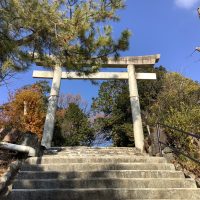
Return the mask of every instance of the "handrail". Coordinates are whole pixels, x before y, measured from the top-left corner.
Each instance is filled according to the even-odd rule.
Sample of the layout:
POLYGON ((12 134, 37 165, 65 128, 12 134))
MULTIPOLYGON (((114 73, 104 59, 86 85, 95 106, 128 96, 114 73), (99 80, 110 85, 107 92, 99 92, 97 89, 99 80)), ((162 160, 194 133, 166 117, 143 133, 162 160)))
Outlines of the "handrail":
POLYGON ((28 156, 33 157, 37 156, 36 155, 36 150, 33 148, 29 146, 20 145, 4 142, 0 142, 0 149, 5 149, 12 150, 25 153, 28 153, 28 156))
POLYGON ((187 132, 176 128, 177 127, 172 127, 168 125, 160 123, 157 123, 157 124, 162 126, 165 127, 172 129, 185 134, 188 135, 189 135, 198 139, 200 139, 200 135, 199 135, 192 133, 187 132))
POLYGON ((160 141, 160 143, 164 145, 169 147, 170 148, 175 152, 179 154, 181 154, 186 157, 199 164, 200 164, 200 161, 194 158, 190 155, 189 154, 185 154, 185 153, 179 150, 178 149, 164 143, 160 141))
POLYGON ((172 147, 172 146, 165 143, 161 141, 160 140, 160 134, 161 136, 160 128, 162 127, 166 127, 172 130, 174 130, 182 133, 195 138, 200 139, 200 136, 196 134, 191 133, 178 129, 174 127, 169 126, 165 124, 159 123, 156 124, 157 132, 156 130, 158 142, 160 155, 163 156, 162 152, 161 145, 162 144, 168 147, 173 151, 179 154, 181 154, 186 157, 199 164, 200 164, 200 160, 198 160, 187 153, 182 152, 181 150, 175 147, 172 147))

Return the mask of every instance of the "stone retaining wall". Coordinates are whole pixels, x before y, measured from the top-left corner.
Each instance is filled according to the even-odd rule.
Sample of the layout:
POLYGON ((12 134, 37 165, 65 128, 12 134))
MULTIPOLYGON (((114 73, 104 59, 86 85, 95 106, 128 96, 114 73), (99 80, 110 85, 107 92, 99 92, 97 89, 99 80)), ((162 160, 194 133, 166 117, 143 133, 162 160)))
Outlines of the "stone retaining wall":
POLYGON ((22 161, 17 160, 17 161, 12 162, 9 166, 7 170, 0 178, 0 198, 1 200, 6 199, 6 197, 8 194, 10 190, 10 186, 13 179, 17 173, 21 166, 22 162, 22 161))

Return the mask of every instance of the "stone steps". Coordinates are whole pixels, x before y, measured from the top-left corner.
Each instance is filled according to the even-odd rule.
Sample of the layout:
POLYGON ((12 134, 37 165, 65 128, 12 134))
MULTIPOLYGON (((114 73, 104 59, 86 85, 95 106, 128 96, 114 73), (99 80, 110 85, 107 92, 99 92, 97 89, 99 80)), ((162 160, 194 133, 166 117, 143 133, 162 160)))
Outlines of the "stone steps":
POLYGON ((122 157, 116 156, 100 156, 102 157, 87 156, 83 157, 79 156, 73 156, 69 157, 63 156, 58 156, 54 155, 56 156, 47 156, 40 158, 35 158, 27 159, 26 163, 29 164, 40 164, 59 163, 131 163, 135 162, 138 163, 142 162, 155 163, 167 163, 166 160, 166 159, 159 157, 151 157, 137 156, 132 157, 128 156, 120 156, 122 157))
POLYGON ((75 171, 62 172, 48 171, 44 172, 42 171, 22 171, 18 174, 18 178, 21 179, 40 179, 38 178, 45 179, 54 179, 58 178, 60 180, 67 179, 80 178, 84 179, 97 177, 98 178, 184 178, 184 174, 183 173, 179 171, 161 170, 102 170, 100 171, 92 171, 94 172, 88 171, 79 171, 75 172, 75 171))
POLYGON ((86 170, 90 169, 90 171, 94 171, 109 170, 154 170, 174 170, 175 168, 173 164, 165 163, 120 163, 116 164, 110 163, 65 163, 67 164, 59 163, 52 163, 50 164, 42 164, 38 165, 38 164, 33 165, 25 164, 22 166, 22 170, 29 171, 61 171, 59 172, 68 171, 73 171, 86 170))
POLYGON ((165 179, 151 178, 147 179, 139 178, 141 179, 131 178, 115 178, 117 179, 109 178, 92 178, 94 179, 89 178, 91 179, 70 179, 66 180, 52 179, 47 179, 23 180, 19 180, 15 181, 13 189, 33 189, 31 188, 40 189, 46 189, 44 188, 52 189, 57 188, 61 189, 68 188, 70 189, 75 188, 131 188, 184 188, 196 188, 196 184, 194 180, 190 179, 187 180, 183 179, 165 179))
POLYGON ((163 200, 200 199, 200 190, 198 189, 194 180, 185 178, 183 173, 179 171, 175 171, 174 165, 166 162, 165 158, 153 157, 141 153, 137 150, 133 148, 99 148, 77 147, 67 147, 62 149, 56 148, 52 148, 50 153, 48 152, 42 157, 28 158, 23 165, 13 184, 13 189, 8 199, 12 200, 96 200, 163 200), (59 150, 58 152, 54 150, 59 150))
POLYGON ((88 155, 93 156, 97 156, 101 155, 106 156, 111 155, 124 156, 131 155, 135 155, 139 156, 139 155, 143 156, 143 155, 147 156, 147 154, 142 153, 138 150, 134 148, 120 147, 117 148, 113 147, 98 148, 82 147, 65 147, 61 148, 57 147, 51 148, 52 152, 46 153, 46 155, 69 155, 74 156, 79 155, 83 155, 87 156, 88 155), (54 152, 54 150, 56 151, 58 152, 54 152))
POLYGON ((71 200, 111 200, 134 199, 187 199, 191 199, 200 200, 200 193, 199 189, 174 188, 156 189, 151 188, 145 189, 124 189, 120 188, 116 189, 111 188, 97 188, 77 189, 79 188, 73 189, 61 189, 55 188, 57 189, 22 189, 14 190, 11 194, 11 199, 14 200, 71 200))

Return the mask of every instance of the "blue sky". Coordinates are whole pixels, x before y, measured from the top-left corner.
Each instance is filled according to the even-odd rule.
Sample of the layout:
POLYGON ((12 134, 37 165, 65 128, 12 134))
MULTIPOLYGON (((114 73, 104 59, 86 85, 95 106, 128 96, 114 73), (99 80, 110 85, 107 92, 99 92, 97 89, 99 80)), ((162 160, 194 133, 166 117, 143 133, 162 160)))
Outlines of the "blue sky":
MULTIPOLYGON (((133 33, 130 42, 130 49, 126 52, 122 53, 123 56, 129 56, 157 54, 161 54, 161 58, 157 66, 162 65, 166 67, 170 71, 175 71, 180 73, 187 77, 200 82, 200 53, 196 53, 190 56, 196 46, 200 46, 200 20, 197 14, 197 7, 200 6, 200 0, 152 0, 154 1, 146 0, 126 0, 126 9, 120 11, 121 21, 113 24, 113 33, 114 37, 118 36, 121 30, 128 28, 133 33)), ((89 81, 73 81, 63 80, 61 86, 61 92, 64 93, 80 94, 90 105, 92 97, 97 96, 99 86, 93 84, 89 81)), ((0 87, 0 104, 7 102, 8 90, 12 91, 25 85, 33 83, 38 80, 32 78, 32 68, 27 72, 19 75, 14 79, 9 82, 8 87, 0 87)), ((33 68, 37 70, 37 67, 33 68)))

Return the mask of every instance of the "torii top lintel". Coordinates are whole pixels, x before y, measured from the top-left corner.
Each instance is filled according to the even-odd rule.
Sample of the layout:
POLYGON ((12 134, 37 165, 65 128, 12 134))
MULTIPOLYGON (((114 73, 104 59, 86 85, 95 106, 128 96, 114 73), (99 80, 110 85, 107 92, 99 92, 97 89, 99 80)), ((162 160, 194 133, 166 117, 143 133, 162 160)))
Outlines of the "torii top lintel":
MULTIPOLYGON (((144 56, 139 56, 121 57, 116 60, 113 58, 109 58, 107 64, 103 64, 103 66, 101 67, 108 68, 127 68, 129 64, 130 65, 133 65, 138 68, 139 67, 152 67, 155 63, 159 61, 160 56, 161 55, 157 54, 156 55, 144 56)), ((64 79, 94 79, 98 80, 117 79, 128 79, 128 72, 98 72, 94 74, 88 75, 90 76, 83 75, 81 76, 76 74, 78 73, 75 72, 62 72, 61 78, 64 79)), ((33 77, 36 78, 53 78, 54 72, 52 71, 35 71, 34 69, 33 73, 33 77)), ((156 74, 154 73, 136 73, 136 79, 156 79, 156 74)))
POLYGON ((136 67, 151 67, 156 63, 158 62, 160 58, 160 54, 154 54, 156 55, 139 56, 134 56, 120 57, 116 60, 113 58, 108 58, 108 63, 105 64, 101 67, 105 67, 110 68, 108 67, 117 68, 126 68, 128 64, 129 65, 134 65, 136 67))
MULTIPOLYGON (((108 58, 108 62, 102 65, 103 68, 127 68, 127 65, 134 65, 136 67, 150 67, 154 66, 154 64, 158 62, 160 58, 160 54, 155 54, 155 55, 137 56, 133 56, 121 57, 117 58, 117 61, 115 58, 111 57, 108 58)), ((36 64, 40 66, 42 66, 42 63, 40 61, 36 61, 36 64)), ((53 56, 50 57, 53 58, 53 56)))

